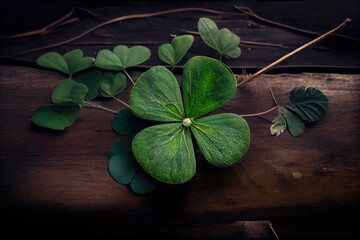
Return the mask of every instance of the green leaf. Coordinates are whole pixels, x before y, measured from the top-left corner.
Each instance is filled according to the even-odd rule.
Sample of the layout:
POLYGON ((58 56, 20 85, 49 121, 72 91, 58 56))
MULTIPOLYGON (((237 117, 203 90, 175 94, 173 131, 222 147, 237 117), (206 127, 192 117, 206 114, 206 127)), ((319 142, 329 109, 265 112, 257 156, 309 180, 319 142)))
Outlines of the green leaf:
POLYGON ((143 73, 138 79, 132 89, 130 95, 130 106, 133 113, 137 116, 144 119, 157 121, 168 122, 181 121, 184 117, 184 110, 179 85, 177 80, 173 74, 166 68, 162 66, 155 66, 143 73))
POLYGON ((108 168, 110 174, 115 181, 121 184, 129 184, 133 178, 138 169, 139 166, 134 157, 132 153, 131 152, 129 153, 120 153, 115 155, 111 157, 109 161, 108 168))
POLYGON ((184 67, 182 84, 183 96, 186 116, 190 118, 196 118, 204 115, 220 107, 226 102, 235 94, 237 87, 235 76, 229 69, 229 68, 219 61, 211 58, 200 56, 196 56, 187 61, 184 67))
POLYGON ((297 115, 283 107, 281 107, 281 113, 285 118, 286 119, 287 127, 289 131, 292 135, 294 137, 299 137, 303 132, 305 128, 305 126, 304 124, 298 115, 297 115))
POLYGON ((189 128, 185 128, 179 123, 169 123, 152 126, 144 129, 135 136, 133 141, 132 148, 136 159, 146 172, 151 176, 159 181, 171 184, 180 184, 189 181, 194 175, 196 171, 196 165, 194 151, 190 132, 189 128))
POLYGON ((247 152, 250 144, 250 131, 247 122, 240 116, 233 114, 224 113, 193 120, 193 123, 190 128, 194 135, 197 143, 201 152, 209 163, 218 167, 228 167, 239 161, 247 152))
POLYGON ((124 45, 118 45, 112 51, 105 49, 99 51, 96 57, 95 66, 104 69, 109 70, 120 71, 130 67, 138 65, 146 61, 150 58, 151 54, 150 50, 143 46, 134 46, 129 48, 124 45))
POLYGON ((81 83, 77 83, 77 82, 71 79, 67 79, 62 82, 58 85, 57 85, 52 94, 51 98, 53 103, 58 104, 76 104, 83 105, 85 97, 88 91, 88 89, 85 85, 81 83))
POLYGON ((80 111, 80 106, 69 106, 53 105, 51 106, 42 106, 36 109, 32 116, 32 122, 37 125, 43 127, 55 130, 63 130, 67 127, 74 123, 78 116, 80 111))
POLYGON ((131 111, 129 108, 125 108, 117 113, 115 117, 112 122, 112 129, 117 133, 123 135, 131 136, 136 134, 143 129, 147 127, 151 126, 155 124, 155 122, 136 117, 131 111))
POLYGON ((95 68, 80 72, 74 75, 73 78, 76 82, 81 83, 87 86, 88 90, 89 90, 85 97, 85 100, 88 101, 92 100, 99 96, 100 82, 101 84, 102 77, 102 73, 99 69, 95 68))
POLYGON ((122 63, 122 65, 124 69, 126 68, 135 66, 140 64, 146 61, 150 58, 151 54, 150 50, 146 47, 142 46, 135 46, 128 48, 127 46, 123 45, 119 45, 114 48, 114 52, 119 58, 122 63))
POLYGON ((56 52, 49 52, 42 55, 38 58, 37 59, 37 64, 43 67, 44 67, 56 70, 62 72, 66 74, 70 74, 70 72, 67 64, 63 57, 63 56, 56 52))
POLYGON ((116 71, 120 71, 124 70, 123 64, 122 63, 117 55, 111 51, 107 49, 104 49, 99 51, 96 57, 95 64, 96 67, 103 69, 116 71))
POLYGON ((173 38, 171 44, 168 43, 160 45, 159 49, 158 50, 158 55, 161 60, 170 65, 174 66, 178 63, 180 62, 187 52, 192 45, 195 38, 191 35, 180 35, 182 36, 177 36, 173 38))
POLYGON ((128 137, 125 137, 118 140, 112 145, 107 154, 109 158, 113 157, 115 155, 122 153, 128 153, 132 152, 132 138, 128 137))
POLYGON ((290 93, 290 100, 292 104, 285 107, 289 110, 299 115, 304 122, 312 122, 320 120, 326 112, 328 108, 328 98, 319 90, 315 88, 311 87, 306 88, 302 86, 301 87, 297 87, 293 89, 290 93))
POLYGON ((122 72, 118 73, 115 75, 111 72, 105 72, 103 75, 102 80, 100 86, 100 94, 105 97, 114 97, 123 91, 126 87, 126 77, 122 72))
POLYGON ((93 61, 94 63, 95 59, 91 57, 84 57, 83 55, 83 51, 79 49, 75 49, 63 55, 63 57, 67 64, 68 65, 69 73, 71 76, 73 74, 89 68, 92 67, 93 61))
POLYGON ((135 174, 133 178, 130 183, 130 187, 134 193, 135 192, 137 194, 145 194, 150 192, 154 190, 157 186, 157 182, 147 174, 144 171, 138 170, 135 174))
POLYGON ((241 52, 239 46, 240 42, 240 38, 236 35, 226 28, 223 28, 219 30, 215 22, 208 18, 201 17, 198 22, 198 29, 201 37, 207 45, 216 50, 221 54, 224 54, 232 58, 236 58, 240 56, 241 52))

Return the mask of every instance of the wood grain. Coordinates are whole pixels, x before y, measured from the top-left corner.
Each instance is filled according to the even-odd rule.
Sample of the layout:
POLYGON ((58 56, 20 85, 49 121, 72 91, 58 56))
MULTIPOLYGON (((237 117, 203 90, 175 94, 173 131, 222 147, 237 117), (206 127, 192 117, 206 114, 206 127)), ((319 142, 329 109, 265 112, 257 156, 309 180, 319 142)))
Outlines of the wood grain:
MULTIPOLYGON (((358 206, 360 177, 359 123, 360 115, 360 75, 309 73, 297 74, 263 75, 242 87, 234 98, 217 112, 232 112, 240 114, 261 112, 274 106, 269 89, 271 85, 280 104, 288 104, 288 94, 293 87, 302 85, 317 87, 329 97, 329 111, 322 120, 307 127, 302 137, 294 138, 287 132, 278 137, 270 136, 270 123, 264 119, 255 117, 247 118, 251 131, 251 147, 242 161, 227 169, 215 169, 199 157, 196 177, 182 186, 160 186, 156 191, 144 196, 136 196, 125 186, 117 184, 108 174, 106 153, 113 142, 120 138, 111 130, 112 113, 83 108, 78 121, 64 132, 56 132, 42 129, 31 124, 31 115, 37 106, 49 104, 52 90, 64 77, 56 72, 17 66, 0 65, 0 133, 1 169, 0 176, 1 212, 10 219, 27 223, 39 221, 44 224, 50 219, 95 231, 113 231, 132 234, 157 230, 184 233, 195 236, 191 229, 202 228, 204 237, 208 233, 209 226, 243 220, 267 219, 286 216, 302 216, 323 209, 348 206, 358 206), (300 172, 302 176, 299 180, 293 176, 293 172, 300 172)), ((118 110, 122 107, 116 101, 100 101, 105 106, 118 110)), ((129 89, 120 98, 127 102, 129 89)))

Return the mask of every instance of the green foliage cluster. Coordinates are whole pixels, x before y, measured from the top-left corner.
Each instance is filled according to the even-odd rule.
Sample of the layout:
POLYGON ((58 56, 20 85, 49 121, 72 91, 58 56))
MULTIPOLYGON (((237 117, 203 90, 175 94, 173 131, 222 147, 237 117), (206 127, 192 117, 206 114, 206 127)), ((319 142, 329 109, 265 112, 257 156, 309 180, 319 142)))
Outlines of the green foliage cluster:
MULTIPOLYGON (((240 38, 226 28, 219 29, 213 20, 206 18, 200 18, 197 25, 201 37, 204 42, 219 53, 220 60, 204 56, 193 56, 184 63, 181 83, 167 67, 173 68, 182 61, 194 42, 194 37, 190 35, 175 36, 170 43, 159 45, 157 55, 167 66, 154 66, 142 73, 135 81, 127 71, 129 68, 137 66, 147 61, 152 56, 148 47, 118 45, 111 50, 103 49, 98 52, 96 58, 84 57, 83 52, 77 49, 61 55, 55 52, 46 53, 37 59, 37 65, 62 72, 68 77, 56 86, 51 95, 51 105, 41 106, 34 111, 31 121, 36 125, 55 130, 63 130, 75 122, 79 115, 82 107, 100 107, 91 101, 98 98, 112 98, 124 104, 127 108, 117 112, 112 122, 112 129, 122 137, 112 145, 108 152, 109 163, 108 170, 113 179, 120 184, 126 184, 137 194, 147 193, 155 189, 160 183, 173 184, 183 184, 192 179, 196 172, 196 154, 201 154, 212 165, 223 168, 233 165, 245 155, 250 145, 250 130, 245 118, 232 113, 212 114, 212 112, 222 106, 233 97, 237 89, 237 82, 231 69, 221 61, 223 56, 234 58, 240 57, 240 38), (127 87, 127 79, 132 82, 129 105, 117 98, 127 87)), ((327 99, 319 90, 311 88, 297 88, 292 91, 290 99, 292 104, 281 107, 281 114, 273 120, 272 134, 288 129, 293 136, 299 136, 303 129, 303 122, 318 121, 327 109, 327 99)))

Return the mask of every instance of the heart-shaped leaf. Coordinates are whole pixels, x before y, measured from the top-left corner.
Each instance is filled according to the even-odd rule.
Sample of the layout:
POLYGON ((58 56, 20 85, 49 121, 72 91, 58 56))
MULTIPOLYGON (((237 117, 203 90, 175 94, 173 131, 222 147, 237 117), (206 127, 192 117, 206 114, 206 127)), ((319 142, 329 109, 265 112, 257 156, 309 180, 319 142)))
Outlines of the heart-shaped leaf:
POLYGON ((77 82, 71 79, 67 79, 62 82, 58 85, 57 85, 52 94, 51 98, 53 103, 58 104, 76 104, 83 105, 85 97, 88 91, 88 89, 85 85, 81 83, 77 83, 77 82))
POLYGON ((93 61, 94 63, 94 58, 88 57, 84 57, 81 49, 75 49, 63 55, 63 56, 56 52, 49 52, 42 55, 37 59, 37 64, 44 67, 60 71, 71 76, 76 73, 89 68, 92 67, 93 61))
POLYGON ((78 73, 73 76, 73 78, 76 82, 81 83, 87 86, 88 90, 88 92, 85 97, 85 100, 88 101, 92 100, 99 96, 100 82, 101 84, 102 77, 102 73, 99 69, 95 68, 87 70, 78 73))
POLYGON ((289 110, 292 111, 299 115, 304 122, 312 122, 320 120, 326 112, 328 108, 328 98, 319 90, 315 88, 311 87, 306 88, 302 86, 301 87, 297 87, 293 89, 290 93, 290 100, 292 104, 288 106, 284 106, 289 110))
POLYGON ((69 68, 63 56, 56 52, 49 52, 42 55, 38 58, 37 59, 37 64, 40 66, 47 68, 56 70, 62 72, 66 74, 69 74, 69 68))
POLYGON ((161 60, 170 65, 173 66, 180 62, 187 52, 192 45, 195 38, 191 35, 180 35, 182 36, 177 36, 173 38, 172 42, 160 45, 160 46, 158 50, 158 55, 161 60))
POLYGON ((95 65, 100 68, 108 70, 120 71, 125 69, 131 67, 138 65, 146 61, 150 58, 151 54, 150 50, 146 47, 142 46, 134 46, 129 48, 124 45, 118 45, 112 51, 105 49, 99 51, 96 57, 95 65))
POLYGON ((178 81, 172 73, 166 68, 162 66, 155 66, 143 73, 138 79, 132 89, 130 95, 130 105, 132 111, 135 115, 144 119, 157 121, 168 122, 181 121, 184 117, 184 110, 178 81))
POLYGON ((187 182, 195 175, 196 167, 195 156, 190 131, 190 129, 182 126, 181 123, 167 123, 153 126, 146 128, 138 133, 133 139, 132 148, 136 159, 146 172, 151 176, 159 181, 171 184, 179 184, 187 182))
POLYGON ((218 167, 227 167, 232 165, 241 159, 247 153, 250 143, 250 131, 247 122, 240 116, 233 114, 219 114, 211 116, 193 120, 193 124, 190 126, 200 150, 200 151, 205 157, 208 162, 218 167))
POLYGON ((121 184, 129 184, 137 171, 139 166, 134 158, 133 154, 131 152, 129 153, 120 153, 115 155, 110 158, 108 167, 110 175, 112 176, 115 181, 121 184))
POLYGON ((111 147, 108 152, 108 155, 109 159, 115 155, 122 153, 131 153, 132 151, 132 138, 126 137, 125 137, 116 141, 111 147))
POLYGON ((190 58, 184 66, 182 84, 183 95, 185 111, 186 111, 186 116, 190 118, 196 118, 204 115, 220 107, 234 95, 237 89, 235 76, 222 62, 211 58, 200 56, 190 58))
POLYGON ((100 85, 100 94, 104 97, 114 97, 123 91, 126 87, 126 77, 124 74, 120 72, 115 75, 111 72, 105 72, 103 75, 100 85))
POLYGON ((128 136, 132 136, 136 134, 143 129, 150 126, 154 125, 156 122, 145 120, 134 115, 130 109, 129 108, 125 108, 117 113, 115 117, 112 122, 112 128, 115 132, 119 134, 128 136))
POLYGON ((37 125, 43 127, 55 130, 63 130, 67 127, 74 123, 78 116, 80 111, 80 106, 70 106, 54 105, 51 106, 42 106, 36 109, 32 116, 32 122, 37 125))
POLYGON ((229 30, 230 29, 224 28, 219 30, 215 22, 208 18, 201 17, 198 22, 198 28, 200 35, 206 44, 212 48, 218 51, 221 55, 224 54, 232 58, 236 58, 240 56, 241 52, 240 48, 238 47, 240 43, 240 38, 229 30))
POLYGON ((63 55, 63 57, 66 62, 68 66, 69 71, 68 74, 72 75, 83 70, 90 68, 95 60, 94 58, 90 57, 84 57, 83 55, 83 51, 79 49, 75 49, 63 55))
POLYGON ((139 169, 135 174, 130 183, 130 187, 134 193, 139 194, 145 194, 150 192, 157 188, 158 182, 157 182, 147 174, 143 171, 139 169))

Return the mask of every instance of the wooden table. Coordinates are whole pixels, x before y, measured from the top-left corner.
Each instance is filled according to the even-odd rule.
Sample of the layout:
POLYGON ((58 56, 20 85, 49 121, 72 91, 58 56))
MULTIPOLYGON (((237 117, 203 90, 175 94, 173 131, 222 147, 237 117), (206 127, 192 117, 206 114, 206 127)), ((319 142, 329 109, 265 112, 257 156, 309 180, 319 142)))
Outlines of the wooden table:
MULTIPOLYGON (((0 174, 1 214, 6 223, 2 227, 6 230, 14 226, 20 227, 11 233, 16 236, 24 231, 31 236, 48 236, 47 231, 59 236, 74 234, 81 236, 135 236, 139 235, 201 239, 237 238, 252 239, 256 236, 276 239, 273 229, 280 239, 288 237, 297 238, 319 236, 352 238, 358 235, 360 164, 359 122, 360 116, 360 75, 354 71, 354 66, 343 66, 344 71, 340 73, 308 72, 300 73, 263 75, 243 86, 232 100, 221 108, 218 112, 231 112, 240 114, 261 112, 274 106, 270 91, 270 86, 280 104, 287 104, 289 92, 295 86, 316 86, 329 97, 329 111, 322 120, 307 127, 301 137, 295 139, 287 132, 278 137, 270 136, 270 116, 246 118, 251 128, 251 147, 242 161, 227 169, 218 169, 210 166, 202 159, 198 159, 198 170, 195 177, 188 183, 178 186, 161 186, 152 193, 142 196, 135 195, 126 186, 117 184, 110 176, 107 169, 108 160, 106 154, 110 146, 120 137, 111 130, 111 122, 114 116, 110 113, 84 108, 75 124, 62 133, 39 128, 31 123, 31 115, 38 106, 49 104, 52 89, 65 77, 57 72, 21 65, 15 65, 9 60, 0 66, 0 174)), ((123 108, 114 101, 99 101, 102 105, 119 110, 123 108)), ((120 98, 128 101, 129 88, 120 98)), ((335 67, 329 63, 327 69, 335 67)), ((245 67, 239 63, 238 69, 245 67)), ((36 55, 27 57, 31 60, 36 55)))

